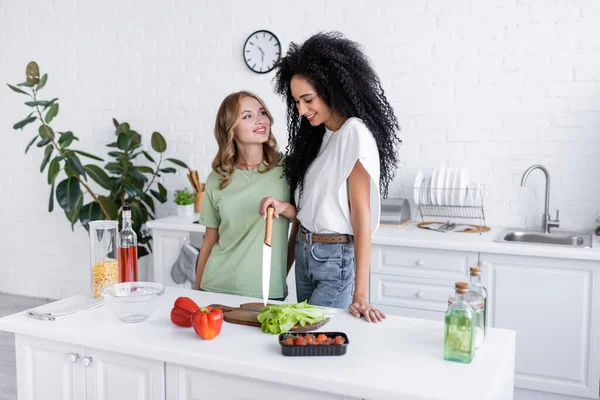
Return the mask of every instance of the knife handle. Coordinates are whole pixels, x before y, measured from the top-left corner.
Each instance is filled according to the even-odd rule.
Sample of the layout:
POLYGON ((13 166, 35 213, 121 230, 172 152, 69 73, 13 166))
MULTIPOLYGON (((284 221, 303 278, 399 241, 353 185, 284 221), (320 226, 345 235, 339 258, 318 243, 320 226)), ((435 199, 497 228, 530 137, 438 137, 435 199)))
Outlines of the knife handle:
POLYGON ((273 217, 274 209, 272 205, 267 208, 266 225, 264 241, 264 244, 270 247, 272 247, 272 243, 273 221, 273 217))

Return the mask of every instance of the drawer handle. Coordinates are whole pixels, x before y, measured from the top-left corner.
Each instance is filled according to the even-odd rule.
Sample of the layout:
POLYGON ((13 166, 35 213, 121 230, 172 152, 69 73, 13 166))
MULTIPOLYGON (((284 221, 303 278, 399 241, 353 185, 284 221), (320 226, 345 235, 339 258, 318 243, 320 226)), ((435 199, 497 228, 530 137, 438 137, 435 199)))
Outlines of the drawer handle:
POLYGON ((78 353, 70 353, 68 357, 69 357, 69 361, 72 363, 75 363, 79 358, 80 357, 78 353))
POLYGON ((418 260, 416 264, 419 266, 423 266, 425 262, 423 261, 425 260, 418 260))
POLYGON ((82 362, 85 368, 91 365, 93 360, 92 357, 83 357, 82 362))
POLYGON ((416 295, 417 298, 423 298, 424 294, 424 292, 418 292, 416 295))

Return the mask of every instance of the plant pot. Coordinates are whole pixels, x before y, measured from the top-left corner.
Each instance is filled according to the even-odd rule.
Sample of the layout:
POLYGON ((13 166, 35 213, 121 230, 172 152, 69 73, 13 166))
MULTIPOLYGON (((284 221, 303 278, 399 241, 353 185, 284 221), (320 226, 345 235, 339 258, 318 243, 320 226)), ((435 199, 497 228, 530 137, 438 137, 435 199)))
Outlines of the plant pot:
POLYGON ((194 204, 189 204, 191 205, 177 205, 177 216, 188 217, 193 217, 194 213, 194 204))

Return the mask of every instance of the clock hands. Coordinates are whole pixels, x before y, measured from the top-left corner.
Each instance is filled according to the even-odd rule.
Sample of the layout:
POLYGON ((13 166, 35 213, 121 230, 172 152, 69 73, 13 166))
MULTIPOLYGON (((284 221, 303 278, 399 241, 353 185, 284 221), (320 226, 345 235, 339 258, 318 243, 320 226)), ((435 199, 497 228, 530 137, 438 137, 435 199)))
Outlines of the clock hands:
POLYGON ((264 52, 261 48, 260 46, 257 46, 259 50, 261 53, 261 61, 265 62, 264 61, 264 57, 265 53, 264 52))

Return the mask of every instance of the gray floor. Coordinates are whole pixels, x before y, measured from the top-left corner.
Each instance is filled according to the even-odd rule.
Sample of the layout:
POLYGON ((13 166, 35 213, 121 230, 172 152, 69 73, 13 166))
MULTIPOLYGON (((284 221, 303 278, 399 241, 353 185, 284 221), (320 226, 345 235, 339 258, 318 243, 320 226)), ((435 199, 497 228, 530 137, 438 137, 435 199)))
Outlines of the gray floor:
MULTIPOLYGON (((16 381, 16 366, 14 340, 13 334, 0 331, 0 400, 17 400, 16 381)), ((47 300, 38 299, 21 296, 11 295, 0 293, 0 318, 4 316, 35 307, 50 302, 47 300)))

